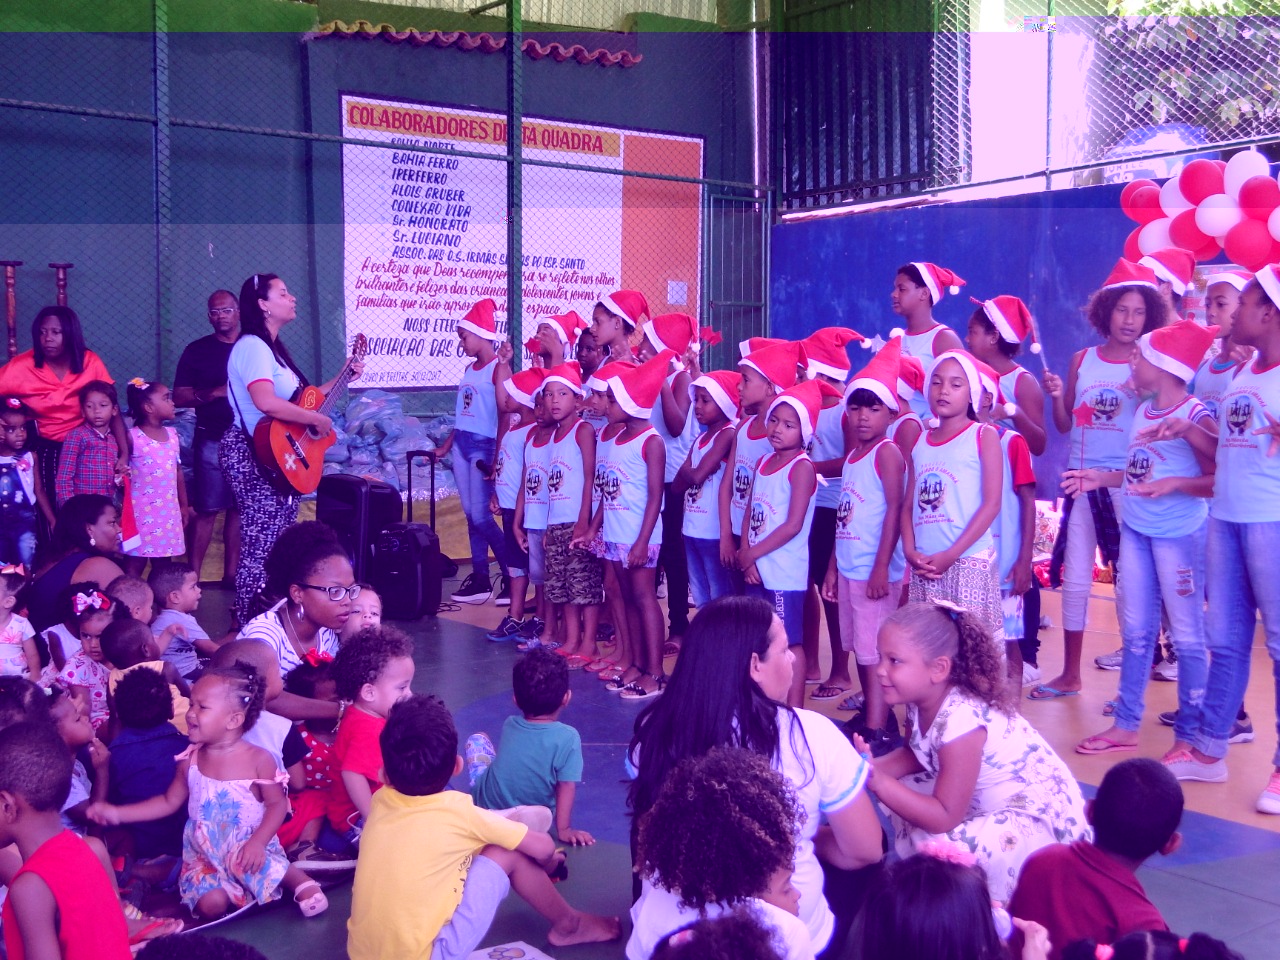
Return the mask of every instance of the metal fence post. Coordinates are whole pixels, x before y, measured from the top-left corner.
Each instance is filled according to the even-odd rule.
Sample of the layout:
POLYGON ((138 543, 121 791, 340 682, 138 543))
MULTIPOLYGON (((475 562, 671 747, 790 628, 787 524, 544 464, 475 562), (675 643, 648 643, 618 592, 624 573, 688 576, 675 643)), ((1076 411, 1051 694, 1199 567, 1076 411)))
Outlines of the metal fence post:
POLYGON ((153 41, 153 103, 155 118, 153 130, 154 176, 155 280, 156 339, 154 373, 159 376, 165 368, 172 326, 171 305, 171 247, 172 197, 170 109, 170 85, 167 0, 154 0, 153 41))
POLYGON ((513 368, 518 367, 524 341, 522 317, 522 128, 523 68, 521 0, 506 0, 509 54, 508 67, 508 85, 507 148, 509 159, 507 194, 508 295, 507 300, 509 331, 513 347, 513 368))

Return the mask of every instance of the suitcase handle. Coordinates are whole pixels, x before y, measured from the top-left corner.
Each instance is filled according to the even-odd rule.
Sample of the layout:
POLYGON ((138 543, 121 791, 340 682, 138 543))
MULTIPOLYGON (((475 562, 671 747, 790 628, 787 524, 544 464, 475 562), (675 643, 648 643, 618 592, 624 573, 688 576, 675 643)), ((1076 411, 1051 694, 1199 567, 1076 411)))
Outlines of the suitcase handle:
POLYGON ((412 467, 415 459, 426 459, 430 467, 429 511, 431 528, 434 530, 436 526, 435 469, 437 458, 435 450, 413 450, 407 452, 407 481, 406 522, 413 522, 413 492, 412 467))

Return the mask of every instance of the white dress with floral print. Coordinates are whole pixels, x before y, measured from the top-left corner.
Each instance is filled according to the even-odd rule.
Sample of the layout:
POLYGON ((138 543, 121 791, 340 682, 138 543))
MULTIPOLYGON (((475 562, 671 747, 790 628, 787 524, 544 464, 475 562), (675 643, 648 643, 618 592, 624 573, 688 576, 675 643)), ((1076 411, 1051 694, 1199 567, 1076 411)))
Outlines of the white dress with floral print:
POLYGON ((965 820, 944 835, 930 834, 889 812, 899 856, 910 856, 924 843, 941 840, 956 843, 973 853, 986 873, 992 898, 1008 902, 1023 864, 1029 855, 1044 846, 1089 838, 1091 831, 1085 819, 1083 794, 1067 766, 1023 716, 1010 717, 954 687, 950 690, 930 728, 921 734, 917 707, 908 706, 908 746, 925 770, 901 781, 916 792, 931 794, 940 769, 940 748, 980 726, 988 731, 974 794, 965 820))

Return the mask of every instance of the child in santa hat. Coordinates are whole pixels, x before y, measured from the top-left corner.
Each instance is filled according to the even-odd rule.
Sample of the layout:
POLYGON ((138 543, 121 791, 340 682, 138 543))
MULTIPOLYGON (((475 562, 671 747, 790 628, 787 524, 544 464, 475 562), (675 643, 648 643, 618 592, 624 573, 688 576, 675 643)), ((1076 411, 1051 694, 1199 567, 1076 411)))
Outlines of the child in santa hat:
POLYGON ((909 602, 939 600, 961 606, 982 622, 997 642, 1003 639, 1003 620, 996 553, 992 528, 1000 508, 1003 471, 1000 444, 995 428, 977 422, 977 408, 981 401, 982 387, 974 360, 966 352, 958 350, 944 353, 935 360, 929 376, 929 399, 935 425, 915 444, 909 463, 902 531, 904 554, 912 569, 908 593, 909 602))
POLYGON ((1185 294, 1192 288, 1196 261, 1193 252, 1177 247, 1169 247, 1139 258, 1138 263, 1151 269, 1158 278, 1158 291, 1165 301, 1172 319, 1177 319, 1180 315, 1185 294))
POLYGON ((535 426, 527 435, 524 451, 524 468, 518 493, 514 517, 517 544, 528 553, 528 577, 534 591, 535 614, 521 634, 524 638, 516 647, 522 652, 544 645, 557 646, 558 630, 545 596, 546 567, 545 562, 545 541, 550 505, 548 481, 551 465, 551 444, 555 426, 548 411, 540 382, 533 396, 535 426))
POLYGON ((564 644, 556 651, 566 657, 571 670, 583 668, 597 658, 596 635, 603 596, 602 561, 585 549, 586 533, 590 524, 596 460, 596 436, 590 425, 579 419, 578 410, 583 391, 580 370, 575 360, 547 370, 542 389, 548 416, 555 425, 550 446, 550 467, 547 480, 549 497, 548 524, 545 539, 546 582, 545 593, 554 618, 563 625, 564 644))
POLYGON ((817 476, 806 448, 812 439, 826 385, 813 381, 806 381, 780 393, 769 406, 765 423, 772 452, 760 459, 754 467, 738 556, 748 593, 767 600, 783 624, 795 660, 788 706, 803 707, 805 675, 803 637, 803 609, 809 585, 808 540, 813 517, 817 476))
POLYGON ((517 539, 516 509, 524 475, 525 449, 532 433, 537 427, 534 396, 540 391, 546 372, 543 368, 532 367, 513 375, 505 385, 506 393, 515 409, 517 420, 508 426, 499 443, 493 474, 495 493, 491 506, 492 512, 501 512, 504 534, 512 564, 509 569, 510 608, 496 629, 487 634, 488 639, 495 642, 524 639, 535 637, 533 618, 525 619, 524 613, 528 581, 528 554, 517 539))
POLYGON ((735 590, 741 594, 743 588, 737 554, 754 469, 759 460, 773 451, 769 441, 764 413, 778 393, 795 385, 803 352, 796 342, 768 343, 749 354, 738 363, 741 379, 739 387, 740 422, 737 427, 728 463, 729 474, 720 491, 721 533, 721 561, 735 577, 735 590))
POLYGON ((962 345, 956 333, 933 318, 933 307, 948 293, 957 293, 965 281, 949 269, 927 262, 912 262, 898 268, 890 297, 893 311, 904 319, 906 326, 902 336, 902 350, 905 355, 917 357, 928 369, 936 356, 946 351, 960 349, 962 345))
POLYGON ((646 298, 637 290, 618 290, 602 298, 593 308, 590 330, 600 347, 606 360, 633 360, 632 338, 641 321, 649 316, 649 308, 646 298))
MULTIPOLYGON (((1065 379, 1046 370, 1042 379, 1058 432, 1070 435, 1069 466, 1076 469, 1122 470, 1126 462, 1128 441, 1138 400, 1127 384, 1130 375, 1129 360, 1137 338, 1167 324, 1169 308, 1157 291, 1158 279, 1150 269, 1121 258, 1085 308, 1088 322, 1104 340, 1100 346, 1086 348, 1073 355, 1065 379)), ((1065 498, 1050 576, 1061 582, 1064 653, 1063 673, 1031 690, 1031 700, 1077 695, 1082 686, 1081 662, 1089 599, 1092 590, 1095 554, 1100 548, 1105 563, 1113 565, 1118 561, 1119 525, 1122 505, 1117 488, 1103 488, 1076 499, 1065 498)), ((1122 650, 1094 659, 1101 669, 1119 669, 1122 650)), ((1117 575, 1117 589, 1124 587, 1117 575)))
POLYGON ((466 519, 473 568, 450 598, 456 603, 484 604, 493 594, 488 557, 490 549, 498 560, 505 578, 510 562, 504 537, 489 509, 494 488, 486 466, 494 462, 499 422, 498 389, 511 375, 511 346, 503 341, 500 352, 494 348, 500 339, 496 327, 496 303, 489 298, 477 302, 456 325, 462 353, 474 360, 465 367, 458 391, 455 410, 455 428, 436 451, 437 459, 453 453, 453 471, 466 519))
POLYGON ((569 309, 566 313, 544 318, 538 321, 534 339, 537 343, 537 353, 542 359, 542 366, 546 368, 554 367, 574 359, 577 343, 582 333, 586 332, 588 325, 575 311, 569 309))
POLYGON ((1026 635, 1036 636, 1039 615, 1037 603, 1034 621, 1026 617, 1025 600, 1033 584, 1032 565, 1035 525, 1035 501, 1036 479, 1027 442, 1017 431, 1004 427, 1001 422, 1015 415, 1007 402, 996 370, 979 360, 976 364, 983 390, 978 412, 980 422, 994 424, 999 434, 1003 460, 1002 496, 1000 510, 993 532, 998 560, 1008 674, 1016 687, 1039 681, 1038 670, 1027 671, 1023 655, 1026 635))
POLYGON ((927 395, 925 389, 926 376, 924 366, 918 358, 907 356, 901 352, 902 337, 894 336, 876 354, 876 358, 883 358, 885 376, 893 369, 897 370, 896 393, 899 403, 897 415, 887 430, 887 437, 895 442, 905 457, 909 457, 912 449, 925 428, 923 419, 916 408, 922 405, 927 415, 927 395))
POLYGON ((656 594, 656 571, 662 538, 660 520, 665 466, 665 445, 651 423, 652 413, 675 352, 665 349, 646 363, 623 369, 608 379, 610 421, 623 427, 599 453, 603 474, 601 500, 585 539, 588 543, 600 533, 604 558, 613 566, 624 603, 633 664, 606 687, 628 700, 646 700, 661 694, 665 681, 661 651, 661 613, 656 594))
POLYGON ((1200 729, 1208 669, 1204 598, 1208 504, 1214 485, 1215 462, 1211 450, 1198 450, 1185 438, 1155 440, 1162 420, 1180 418, 1211 431, 1217 426, 1205 405, 1189 393, 1187 385, 1213 341, 1217 329, 1184 320, 1139 338, 1132 362, 1132 382, 1141 399, 1134 421, 1126 466, 1120 470, 1067 470, 1063 487, 1070 495, 1104 487, 1119 488, 1124 499, 1119 550, 1126 584, 1117 601, 1124 650, 1113 726, 1080 742, 1075 751, 1085 755, 1136 751, 1153 651, 1161 630, 1161 607, 1168 616, 1168 633, 1178 660, 1178 709, 1173 746, 1165 759, 1188 754, 1200 729))
POLYGON ((840 494, 839 483, 843 462, 850 446, 842 393, 852 368, 846 345, 864 339, 861 334, 844 327, 824 327, 815 331, 802 341, 808 378, 821 381, 835 388, 832 393, 823 397, 816 428, 808 451, 819 477, 809 543, 810 583, 805 609, 804 647, 809 674, 805 682, 817 685, 810 696, 816 701, 836 699, 846 694, 852 683, 848 667, 848 659, 841 642, 839 615, 836 603, 822 601, 820 589, 834 551, 836 528, 836 510, 840 494), (825 681, 821 681, 819 652, 822 617, 825 611, 832 659, 831 672, 825 681))
MULTIPOLYGON (((906 464, 902 453, 886 433, 905 403, 899 398, 897 348, 881 350, 851 382, 844 393, 852 449, 842 463, 834 551, 823 579, 823 597, 838 604, 843 658, 846 664, 850 653, 855 657, 862 694, 863 712, 849 726, 866 740, 873 754, 880 757, 902 744, 896 718, 888 707, 874 669, 880 660, 876 639, 882 624, 899 607, 906 583, 906 566, 900 535, 906 464)), ((840 704, 840 709, 855 709, 858 701, 853 696, 840 704)))
POLYGON ((1220 401, 1237 373, 1253 356, 1253 348, 1236 342, 1232 336, 1233 318, 1240 299, 1240 294, 1253 274, 1239 271, 1222 271, 1206 276, 1205 324, 1218 326, 1219 338, 1215 349, 1201 364, 1190 386, 1192 391, 1205 405, 1213 417, 1218 421, 1220 401))
POLYGON ((739 411, 738 397, 741 375, 735 372, 718 371, 696 377, 690 386, 693 413, 703 432, 693 443, 671 486, 671 495, 684 497, 682 533, 694 604, 700 609, 710 601, 734 592, 733 580, 720 558, 720 487, 724 479, 739 411))
POLYGON ((986 301, 972 300, 977 306, 969 321, 966 339, 967 350, 977 359, 996 371, 1000 390, 1015 409, 1008 418, 997 417, 997 423, 1022 435, 1033 456, 1043 455, 1047 445, 1044 390, 1036 377, 1013 360, 1020 354, 1022 344, 1029 336, 1032 341, 1031 352, 1040 352, 1030 311, 1020 297, 1001 295, 986 301))

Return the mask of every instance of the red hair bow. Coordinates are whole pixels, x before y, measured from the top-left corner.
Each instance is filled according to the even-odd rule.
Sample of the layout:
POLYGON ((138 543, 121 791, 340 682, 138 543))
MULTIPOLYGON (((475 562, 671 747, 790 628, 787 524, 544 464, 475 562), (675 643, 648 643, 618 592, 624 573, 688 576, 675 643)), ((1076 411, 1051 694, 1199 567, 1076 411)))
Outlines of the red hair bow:
POLYGON ((322 651, 314 647, 307 650, 302 657, 306 664, 312 667, 318 667, 326 663, 331 663, 334 659, 333 655, 325 651, 322 651))
POLYGON ((21 564, 7 564, 0 567, 0 575, 15 575, 25 577, 26 573, 25 567, 21 564))
POLYGON ((105 595, 97 591, 92 591, 88 594, 78 593, 73 596, 73 611, 76 616, 80 616, 91 607, 104 612, 111 608, 111 600, 105 595))

